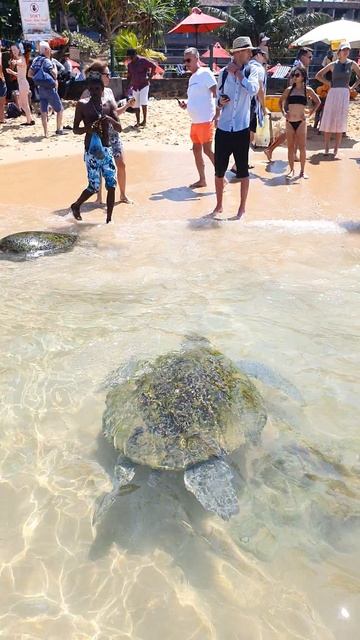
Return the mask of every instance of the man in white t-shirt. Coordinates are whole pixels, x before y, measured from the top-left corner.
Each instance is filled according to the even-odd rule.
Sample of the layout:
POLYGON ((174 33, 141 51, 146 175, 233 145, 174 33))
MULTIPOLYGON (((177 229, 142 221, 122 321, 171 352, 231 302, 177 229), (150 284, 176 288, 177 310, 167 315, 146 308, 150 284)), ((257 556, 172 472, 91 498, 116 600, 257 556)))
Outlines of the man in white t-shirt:
POLYGON ((214 154, 212 150, 212 143, 214 135, 216 106, 216 90, 217 86, 215 77, 208 67, 201 67, 200 62, 199 53, 196 48, 190 47, 185 50, 184 55, 184 63, 187 69, 191 74, 189 81, 187 94, 188 98, 187 104, 183 101, 178 102, 183 109, 187 109, 192 122, 190 134, 193 145, 193 151, 196 165, 199 175, 199 180, 192 184, 190 188, 206 187, 205 167, 203 153, 214 163, 214 154))

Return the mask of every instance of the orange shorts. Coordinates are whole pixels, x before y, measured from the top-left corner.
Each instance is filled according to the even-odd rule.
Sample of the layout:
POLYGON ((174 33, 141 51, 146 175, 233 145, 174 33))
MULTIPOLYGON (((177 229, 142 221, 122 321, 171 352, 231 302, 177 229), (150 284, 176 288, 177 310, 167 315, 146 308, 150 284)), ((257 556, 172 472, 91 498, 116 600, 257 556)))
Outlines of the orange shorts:
POLYGON ((214 135, 214 122, 206 122, 204 123, 200 123, 192 124, 190 132, 191 141, 196 144, 203 144, 207 143, 212 142, 214 135))

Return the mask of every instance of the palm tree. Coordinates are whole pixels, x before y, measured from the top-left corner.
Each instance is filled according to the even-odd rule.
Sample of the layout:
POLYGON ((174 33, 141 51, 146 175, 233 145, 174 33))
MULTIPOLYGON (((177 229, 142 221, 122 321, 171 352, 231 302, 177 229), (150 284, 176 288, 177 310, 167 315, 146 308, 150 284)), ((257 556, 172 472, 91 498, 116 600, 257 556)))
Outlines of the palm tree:
POLYGON ((233 8, 230 15, 220 10, 211 7, 203 8, 206 12, 227 21, 227 23, 219 32, 229 45, 239 35, 248 35, 256 45, 259 41, 260 33, 266 33, 271 39, 271 51, 273 57, 284 55, 290 43, 314 27, 331 20, 329 16, 320 12, 311 12, 295 15, 293 9, 299 4, 298 0, 244 0, 242 4, 233 8))
POLYGON ((173 21, 175 14, 174 4, 172 0, 133 0, 132 5, 132 15, 137 23, 141 38, 147 46, 153 47, 162 44, 164 37, 164 31, 169 24, 173 21))

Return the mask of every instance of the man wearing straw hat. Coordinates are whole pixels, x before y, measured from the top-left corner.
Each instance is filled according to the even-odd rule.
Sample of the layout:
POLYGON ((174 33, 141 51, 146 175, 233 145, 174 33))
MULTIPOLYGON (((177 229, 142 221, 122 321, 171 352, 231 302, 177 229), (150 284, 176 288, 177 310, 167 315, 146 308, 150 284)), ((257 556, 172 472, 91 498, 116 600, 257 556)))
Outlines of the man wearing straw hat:
POLYGON ((237 170, 237 176, 240 180, 240 201, 237 213, 232 219, 239 219, 244 215, 249 186, 248 158, 250 139, 250 108, 251 98, 259 92, 259 80, 257 71, 254 66, 248 65, 254 48, 249 37, 241 36, 236 38, 230 51, 233 56, 233 60, 219 75, 217 92, 218 104, 217 114, 218 120, 215 138, 215 170, 216 206, 211 216, 223 212, 223 200, 224 178, 228 165, 230 157, 233 154, 237 170))

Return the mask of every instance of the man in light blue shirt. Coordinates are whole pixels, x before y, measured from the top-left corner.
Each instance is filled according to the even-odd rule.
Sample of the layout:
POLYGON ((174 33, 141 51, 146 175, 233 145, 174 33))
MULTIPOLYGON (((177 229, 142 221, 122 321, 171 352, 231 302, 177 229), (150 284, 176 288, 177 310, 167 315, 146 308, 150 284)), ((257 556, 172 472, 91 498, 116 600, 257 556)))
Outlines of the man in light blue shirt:
POLYGON ((222 213, 223 209, 222 203, 223 199, 224 179, 231 154, 233 154, 237 170, 237 175, 240 179, 240 204, 234 219, 239 219, 245 213, 245 209, 249 186, 248 159, 250 136, 249 128, 250 122, 250 110, 251 98, 259 92, 259 80, 257 70, 248 65, 253 49, 250 38, 241 36, 234 40, 233 47, 230 51, 233 56, 233 61, 219 74, 217 96, 218 94, 217 128, 215 139, 215 182, 217 202, 213 214, 222 213))

